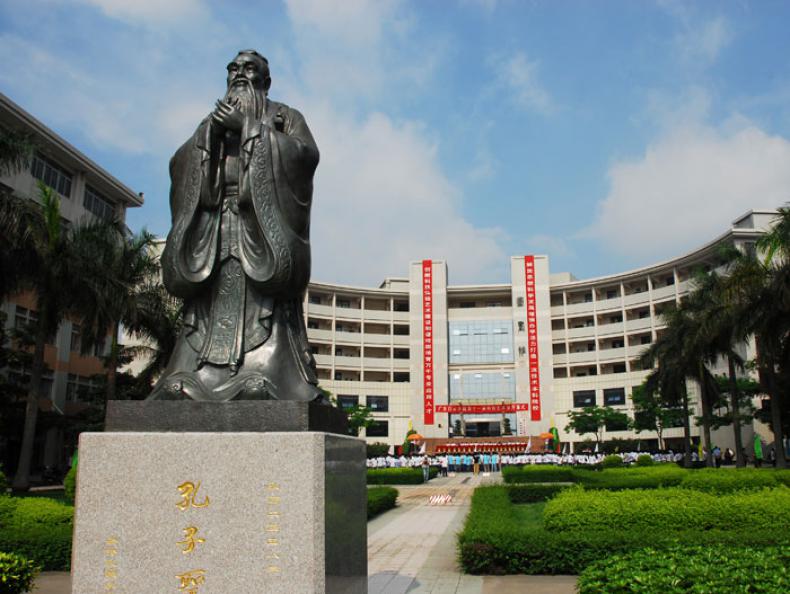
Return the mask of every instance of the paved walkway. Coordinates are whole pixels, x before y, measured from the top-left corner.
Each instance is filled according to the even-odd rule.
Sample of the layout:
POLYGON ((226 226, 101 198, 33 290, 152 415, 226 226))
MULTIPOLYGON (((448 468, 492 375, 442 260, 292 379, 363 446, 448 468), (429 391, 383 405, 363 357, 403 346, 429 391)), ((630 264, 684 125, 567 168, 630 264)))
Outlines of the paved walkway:
MULTIPOLYGON (((575 594, 576 576, 469 576, 461 573, 456 563, 456 535, 462 528, 474 489, 479 485, 498 482, 499 475, 473 477, 468 474, 460 474, 454 477, 433 479, 428 485, 399 486, 399 506, 368 522, 368 594, 575 594), (452 495, 451 503, 437 505, 431 504, 430 497, 452 495)), ((45 572, 37 580, 35 594, 70 594, 70 574, 61 572, 45 572)))
POLYGON ((456 561, 456 534, 461 530, 468 511, 472 494, 477 486, 499 482, 499 474, 488 476, 460 474, 454 477, 433 479, 428 485, 399 487, 399 507, 371 521, 368 526, 368 590, 370 594, 574 594, 576 582, 576 576, 469 576, 461 573, 456 561), (430 498, 449 494, 453 497, 450 504, 433 505, 430 498))

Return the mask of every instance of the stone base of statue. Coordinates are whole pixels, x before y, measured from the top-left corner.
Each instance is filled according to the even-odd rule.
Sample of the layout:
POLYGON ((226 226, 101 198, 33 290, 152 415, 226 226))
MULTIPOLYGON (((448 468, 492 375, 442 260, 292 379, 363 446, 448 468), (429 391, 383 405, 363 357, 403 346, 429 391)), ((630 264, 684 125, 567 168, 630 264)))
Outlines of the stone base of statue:
POLYGON ((83 433, 80 438, 72 569, 73 593, 111 592, 128 594, 178 592, 197 594, 364 593, 367 587, 365 444, 360 439, 317 431, 265 432, 187 432, 189 415, 185 415, 182 432, 163 430, 129 432, 83 433))

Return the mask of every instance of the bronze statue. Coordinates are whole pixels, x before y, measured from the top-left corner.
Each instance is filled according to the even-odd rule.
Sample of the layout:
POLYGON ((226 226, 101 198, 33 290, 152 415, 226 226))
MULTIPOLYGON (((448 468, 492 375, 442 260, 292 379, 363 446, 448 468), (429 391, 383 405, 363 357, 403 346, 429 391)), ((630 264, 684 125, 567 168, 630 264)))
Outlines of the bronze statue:
POLYGON ((228 64, 227 93, 187 142, 179 148, 170 163, 172 226, 162 258, 163 278, 167 290, 184 301, 184 328, 167 368, 149 398, 218 401, 250 399, 323 400, 307 340, 301 301, 310 276, 309 226, 314 172, 319 160, 319 151, 301 113, 267 98, 271 81, 267 59, 253 50, 243 50, 228 64))

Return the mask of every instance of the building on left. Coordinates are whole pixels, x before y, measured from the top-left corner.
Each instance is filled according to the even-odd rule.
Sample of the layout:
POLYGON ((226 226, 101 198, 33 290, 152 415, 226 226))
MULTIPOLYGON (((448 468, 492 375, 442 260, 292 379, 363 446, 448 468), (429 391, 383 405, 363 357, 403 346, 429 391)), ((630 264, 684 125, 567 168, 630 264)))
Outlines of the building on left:
MULTIPOLYGON (((131 189, 6 96, 0 93, 0 133, 11 131, 29 134, 36 148, 29 167, 13 175, 0 177, 3 190, 38 201, 37 181, 42 181, 56 191, 60 199, 61 215, 66 225, 92 218, 126 220, 126 208, 140 207, 143 203, 143 195, 131 189)), ((57 333, 46 347, 45 357, 46 367, 41 387, 39 404, 42 415, 34 451, 33 471, 62 468, 69 455, 64 434, 65 418, 79 413, 86 406, 82 400, 97 376, 105 372, 101 357, 107 347, 100 345, 90 353, 82 353, 79 320, 63 319, 57 333)), ((8 331, 37 319, 36 302, 33 294, 22 292, 0 304, 8 331)), ((16 466, 19 444, 4 433, 0 438, 0 460, 7 471, 16 466)), ((11 380, 23 384, 30 371, 21 367, 3 370, 11 380)))

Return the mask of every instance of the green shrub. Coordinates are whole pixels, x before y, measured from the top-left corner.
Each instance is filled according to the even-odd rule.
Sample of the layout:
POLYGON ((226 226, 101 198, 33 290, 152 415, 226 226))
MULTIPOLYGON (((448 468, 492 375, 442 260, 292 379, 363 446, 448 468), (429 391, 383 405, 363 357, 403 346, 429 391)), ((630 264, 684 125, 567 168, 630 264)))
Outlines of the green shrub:
POLYGON ((77 465, 73 464, 66 475, 64 479, 64 494, 67 501, 73 504, 75 500, 76 480, 77 465))
POLYGON ((640 454, 635 462, 636 467, 640 467, 653 466, 655 463, 652 456, 648 454, 640 454))
POLYGON ((548 500, 561 491, 569 487, 569 485, 561 484, 528 484, 518 484, 508 485, 507 491, 510 501, 515 504, 535 503, 548 500))
POLYGON ((595 489, 618 490, 639 488, 644 489, 652 489, 679 485, 687 472, 674 465, 656 465, 651 467, 611 468, 597 472, 576 472, 577 482, 587 489, 595 489))
POLYGON ((620 468, 624 466, 623 460, 621 456, 617 454, 612 454, 604 457, 601 463, 603 469, 620 468))
POLYGON ((367 517, 370 519, 394 507, 395 507, 398 494, 396 488, 382 486, 369 488, 367 492, 367 517))
POLYGON ((790 487, 790 469, 782 469, 773 471, 776 480, 786 486, 790 487))
POLYGON ((387 443, 379 442, 375 442, 373 443, 368 443, 366 446, 366 452, 367 458, 376 458, 382 456, 387 456, 390 447, 387 443))
POLYGON ((574 468, 569 467, 565 467, 550 465, 527 465, 525 466, 505 466, 502 470, 503 479, 505 483, 524 483, 557 482, 575 482, 574 468))
MULTIPOLYGON (((671 530, 667 531, 655 526, 647 530, 633 529, 624 522, 614 530, 585 529, 561 531, 547 530, 544 525, 524 522, 519 508, 530 507, 513 505, 508 496, 508 486, 491 486, 476 489, 464 527, 458 538, 459 559, 465 572, 479 574, 578 574, 588 565, 613 554, 624 553, 643 547, 648 543, 658 550, 689 543, 701 546, 753 546, 790 545, 790 531, 775 529, 788 524, 777 522, 773 529, 696 529, 690 525, 679 531, 671 530)), ((777 509, 776 503, 767 499, 763 509, 777 509)), ((563 497, 578 489, 568 489, 556 496, 563 497)), ((549 508, 554 500, 545 503, 533 504, 549 508)), ((617 494, 597 493, 605 498, 617 494)))
POLYGON ((0 495, 5 494, 8 489, 8 486, 7 479, 4 473, 0 469, 0 495))
POLYGON ((33 581, 35 577, 40 570, 34 562, 14 553, 4 553, 0 552, 0 594, 22 594, 30 591, 33 585, 33 581))
POLYGON ((17 553, 33 561, 45 570, 68 570, 70 565, 72 530, 73 507, 44 498, 34 498, 1 496, 0 501, 0 550, 17 553))
POLYGON ((592 563, 580 575, 578 586, 580 594, 604 594, 617 593, 652 594, 658 592, 669 594, 692 592, 762 593, 778 593, 790 591, 790 547, 772 547, 759 549, 744 547, 731 548, 719 545, 710 547, 681 546, 660 550, 646 548, 622 555, 611 556, 592 563))
POLYGON ((775 486, 779 484, 776 472, 745 468, 741 469, 724 469, 706 468, 687 472, 680 484, 681 487, 714 493, 727 493, 745 489, 756 489, 775 486))
POLYGON ((579 487, 561 492, 548 502, 543 515, 545 527, 550 530, 566 531, 577 530, 608 531, 627 526, 632 530, 675 532, 691 528, 696 530, 733 529, 771 530, 779 526, 790 527, 790 489, 782 486, 771 489, 764 489, 719 495, 679 488, 670 488, 655 490, 626 490, 614 492, 586 491, 579 487))
MULTIPOLYGON (((423 484, 423 472, 421 468, 417 467, 408 467, 404 468, 393 468, 367 469, 367 484, 423 484)), ((429 478, 435 478, 438 473, 438 468, 430 467, 429 478)))

